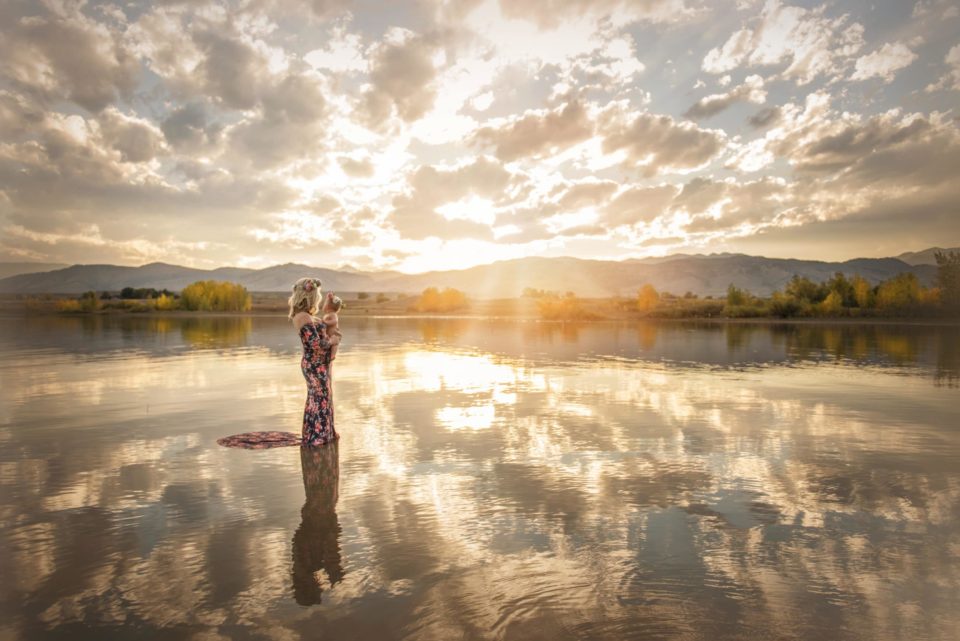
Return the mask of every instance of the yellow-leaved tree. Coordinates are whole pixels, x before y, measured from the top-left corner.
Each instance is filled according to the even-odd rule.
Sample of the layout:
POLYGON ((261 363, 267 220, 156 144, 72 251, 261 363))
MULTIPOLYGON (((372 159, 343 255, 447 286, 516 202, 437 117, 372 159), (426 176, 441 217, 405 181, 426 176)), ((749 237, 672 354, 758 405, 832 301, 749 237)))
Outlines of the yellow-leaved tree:
POLYGON ((447 288, 441 291, 434 287, 429 287, 423 291, 415 307, 417 311, 424 312, 436 312, 443 313, 460 310, 467 307, 467 297, 462 291, 452 288, 447 288))
POLYGON ((252 306, 252 297, 242 285, 230 282, 206 280, 193 283, 183 289, 180 300, 182 308, 191 311, 249 311, 252 306))
POLYGON ((638 291, 637 308, 641 311, 649 311, 656 307, 660 300, 660 296, 656 289, 651 284, 646 284, 638 291))

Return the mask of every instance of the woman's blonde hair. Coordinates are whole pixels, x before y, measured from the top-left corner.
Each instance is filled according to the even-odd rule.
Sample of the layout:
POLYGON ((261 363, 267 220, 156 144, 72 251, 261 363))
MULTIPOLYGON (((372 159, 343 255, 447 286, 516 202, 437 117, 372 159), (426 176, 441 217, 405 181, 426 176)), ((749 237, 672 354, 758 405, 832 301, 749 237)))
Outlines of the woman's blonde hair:
POLYGON ((292 319, 297 313, 306 312, 312 315, 316 315, 318 311, 321 298, 321 280, 314 278, 305 277, 297 280, 292 289, 292 293, 288 300, 289 310, 288 318, 292 319))

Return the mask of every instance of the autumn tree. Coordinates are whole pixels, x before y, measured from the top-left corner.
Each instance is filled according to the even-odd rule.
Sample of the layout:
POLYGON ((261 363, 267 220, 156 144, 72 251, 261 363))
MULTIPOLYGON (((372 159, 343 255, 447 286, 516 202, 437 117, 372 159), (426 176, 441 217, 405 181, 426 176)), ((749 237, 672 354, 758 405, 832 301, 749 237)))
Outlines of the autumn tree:
POLYGON ((656 307, 660 299, 660 295, 654 287, 650 284, 646 284, 639 290, 637 302, 637 308, 641 311, 649 311, 656 307))
POLYGON ((249 311, 252 306, 252 298, 244 286, 236 283, 221 281, 206 280, 193 283, 184 288, 181 294, 180 303, 183 309, 194 311, 249 311))
POLYGON ((915 306, 921 296, 921 287, 916 275, 908 272, 903 273, 880 284, 877 290, 876 299, 878 308, 891 311, 896 310, 905 310, 915 306))
POLYGON ((857 307, 864 309, 872 307, 874 303, 874 299, 873 288, 866 279, 856 274, 851 281, 854 293, 854 300, 857 307))
POLYGON ((441 291, 434 287, 429 287, 423 291, 416 305, 416 310, 422 312, 438 312, 442 313, 460 310, 467 307, 467 297, 463 292, 453 288, 448 288, 441 291))

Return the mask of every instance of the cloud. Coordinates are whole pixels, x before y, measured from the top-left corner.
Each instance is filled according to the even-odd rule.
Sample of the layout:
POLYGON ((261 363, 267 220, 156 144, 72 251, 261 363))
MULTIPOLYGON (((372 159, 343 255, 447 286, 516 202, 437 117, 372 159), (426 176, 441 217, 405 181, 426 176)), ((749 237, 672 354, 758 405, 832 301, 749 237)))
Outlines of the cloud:
POLYGON ((886 43, 878 50, 857 59, 854 73, 851 77, 852 80, 866 80, 872 78, 880 78, 886 83, 892 82, 896 72, 908 66, 917 60, 918 56, 902 43, 886 43))
POLYGON ((755 114, 748 118, 748 123, 755 128, 763 128, 774 124, 780 119, 781 111, 779 106, 767 107, 769 108, 762 109, 755 114))
POLYGON ((652 187, 631 187, 621 192, 604 208, 602 220, 605 224, 611 227, 622 225, 632 225, 643 222, 649 222, 660 216, 671 202, 678 191, 675 186, 666 184, 652 187))
POLYGON ((563 195, 557 200, 558 211, 572 211, 587 207, 592 207, 603 202, 618 189, 618 182, 607 180, 603 181, 589 180, 574 184, 564 191, 563 195))
POLYGON ((702 129, 690 122, 678 121, 667 115, 659 115, 645 112, 634 115, 627 115, 616 109, 605 111, 598 131, 603 137, 603 150, 607 153, 622 150, 626 152, 626 165, 641 169, 646 176, 672 171, 697 169, 704 166, 723 150, 725 137, 721 131, 702 129))
POLYGON ((779 179, 765 177, 754 181, 737 182, 733 180, 699 185, 697 190, 714 197, 710 203, 705 199, 699 203, 700 208, 692 208, 687 211, 699 210, 683 228, 687 233, 733 233, 748 234, 772 224, 776 226, 779 217, 784 210, 783 197, 788 191, 786 182, 779 179))
POLYGON ((9 141, 36 130, 45 119, 45 111, 18 94, 4 90, 0 90, 0 134, 4 141, 9 141))
POLYGON ((367 123, 378 129, 394 114, 407 123, 420 119, 432 107, 436 92, 434 82, 437 72, 434 62, 437 47, 427 39, 408 30, 394 28, 386 35, 385 40, 373 46, 370 51, 370 86, 364 96, 367 123))
POLYGON ((323 83, 319 76, 311 72, 302 74, 290 73, 264 93, 258 112, 229 130, 227 134, 232 148, 255 167, 271 167, 304 158, 310 159, 324 152, 327 137, 324 124, 327 111, 323 83))
POLYGON ((733 104, 740 101, 762 104, 766 99, 767 93, 764 89, 764 80, 758 75, 752 75, 747 77, 743 83, 725 93, 709 95, 701 99, 688 109, 684 116, 689 118, 700 119, 710 117, 723 111, 733 104))
POLYGON ((490 201, 501 199, 512 175, 492 158, 480 157, 470 162, 454 168, 420 167, 410 179, 408 193, 395 197, 388 220, 403 238, 421 240, 432 236, 444 239, 465 238, 493 238, 490 225, 463 218, 451 218, 440 214, 437 210, 441 205, 462 200, 471 195, 490 201))
POLYGON ((137 6, 60 2, 0 4, 0 228, 16 230, 0 250, 54 261, 92 250, 127 262, 169 251, 168 260, 267 263, 311 256, 312 248, 332 261, 387 265, 393 251, 402 252, 403 269, 439 261, 468 265, 463 250, 482 248, 486 257, 607 250, 619 256, 649 250, 653 243, 727 249, 732 239, 857 215, 864 221, 890 203, 930 203, 953 212, 950 170, 957 165, 957 121, 948 92, 960 89, 960 46, 929 29, 948 18, 949 2, 926 2, 929 13, 912 19, 879 4, 874 14, 857 5, 744 0, 725 8, 676 0, 552 0, 542 3, 493 0, 420 0, 374 14, 365 5, 297 0, 162 2, 137 6), (904 68, 928 94, 906 111, 900 82, 866 95, 869 107, 857 103, 869 80, 887 84, 904 68), (293 247, 290 238, 321 219, 336 242, 293 247), (684 94, 695 79, 681 62, 691 58, 716 75, 684 94), (720 117, 705 122, 740 102, 743 123, 720 117), (95 244, 78 241, 88 231, 95 244))
POLYGON ((98 120, 103 138, 106 143, 121 154, 121 160, 125 162, 146 162, 160 155, 165 149, 163 133, 149 120, 123 114, 114 107, 109 107, 101 113, 98 120))
POLYGON ((865 120, 853 118, 820 125, 817 137, 809 136, 809 129, 805 132, 798 132, 796 148, 783 148, 798 173, 833 176, 838 172, 844 171, 865 178, 872 175, 870 182, 900 182, 904 177, 922 175, 929 179, 944 175, 943 164, 957 159, 959 137, 954 127, 916 114, 904 116, 897 109, 865 120))
POLYGON ((224 126, 213 120, 211 115, 203 104, 194 102, 184 104, 173 110, 161 123, 160 127, 169 143, 175 147, 187 150, 199 150, 217 142, 224 126))
POLYGON ((660 22, 674 22, 688 17, 693 13, 682 0, 500 0, 500 6, 506 16, 531 20, 544 29, 554 29, 564 20, 591 16, 596 19, 605 18, 612 18, 621 25, 639 21, 660 22))
POLYGON ((672 204, 673 208, 684 211, 690 214, 701 214, 724 197, 728 188, 728 184, 707 178, 697 177, 685 184, 677 195, 672 204))
POLYGON ((349 32, 345 23, 341 23, 333 28, 326 47, 312 50, 304 55, 304 61, 316 69, 326 70, 334 73, 355 72, 365 72, 369 70, 369 64, 366 58, 360 34, 349 32))
POLYGON ((948 68, 947 73, 942 76, 936 83, 931 83, 926 87, 925 91, 930 92, 945 89, 956 91, 960 91, 960 45, 955 45, 950 49, 945 57, 944 61, 948 68))
POLYGON ((220 29, 210 29, 195 33, 194 39, 204 56, 198 70, 202 74, 206 95, 214 98, 225 107, 233 109, 251 109, 256 105, 261 94, 259 90, 264 78, 270 75, 267 60, 249 43, 240 38, 223 33, 220 29))
POLYGON ((863 27, 858 23, 849 23, 849 15, 832 18, 824 17, 825 6, 811 9, 784 5, 778 0, 768 0, 754 26, 741 29, 732 34, 722 46, 710 50, 703 59, 702 68, 706 71, 717 74, 729 72, 741 66, 767 66, 788 63, 780 75, 784 78, 794 80, 800 85, 808 84, 819 75, 838 76, 843 63, 863 46, 863 27))
POLYGON ((338 160, 339 165, 347 175, 356 178, 368 178, 374 175, 374 165, 370 160, 365 158, 355 159, 348 156, 340 156, 338 160))
POLYGON ((492 145, 495 149, 495 154, 500 160, 509 161, 530 157, 539 157, 552 154, 562 149, 587 139, 592 135, 593 126, 586 108, 578 100, 574 99, 553 110, 528 110, 522 116, 513 118, 479 129, 474 136, 474 142, 485 145, 492 145))
POLYGON ((0 12, 3 36, 0 40, 0 71, 5 79, 20 91, 47 102, 65 98, 91 111, 100 111, 120 96, 128 96, 136 85, 139 73, 138 61, 124 46, 119 37, 106 26, 87 17, 73 4, 12 3, 0 12), (20 7, 26 8, 28 13, 19 13, 20 7))

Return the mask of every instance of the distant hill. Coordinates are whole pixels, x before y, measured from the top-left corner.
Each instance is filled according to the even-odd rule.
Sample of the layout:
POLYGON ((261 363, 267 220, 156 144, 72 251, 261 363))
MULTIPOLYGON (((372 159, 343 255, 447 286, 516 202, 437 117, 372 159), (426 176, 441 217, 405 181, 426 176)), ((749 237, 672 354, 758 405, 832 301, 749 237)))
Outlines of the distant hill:
POLYGON ((943 248, 936 247, 916 252, 907 252, 895 257, 906 263, 912 265, 936 265, 935 255, 937 251, 946 253, 951 252, 955 252, 960 253, 960 248, 943 248))
POLYGON ((602 261, 571 258, 529 258, 505 261, 458 271, 433 272, 417 275, 408 275, 381 283, 386 290, 418 292, 428 286, 455 287, 479 298, 513 297, 518 295, 527 287, 561 292, 571 291, 582 296, 633 295, 643 284, 650 283, 659 290, 680 294, 689 291, 699 295, 722 295, 731 283, 756 294, 766 295, 783 287, 796 273, 821 282, 839 271, 849 275, 859 274, 874 284, 903 272, 914 272, 925 285, 933 284, 937 268, 927 265, 912 266, 894 258, 874 259, 858 259, 837 263, 725 254, 715 255, 685 256, 653 262, 639 261, 602 261))
POLYGON ((654 259, 615 261, 588 260, 566 257, 534 257, 498 262, 463 270, 439 271, 413 275, 396 272, 366 272, 318 268, 300 264, 288 264, 259 269, 228 267, 205 270, 161 263, 132 267, 109 265, 77 265, 46 272, 14 275, 0 280, 0 293, 53 293, 74 294, 86 291, 118 291, 126 286, 178 290, 195 281, 209 279, 239 282, 253 292, 286 292, 297 278, 306 275, 319 277, 326 291, 418 293, 429 286, 458 288, 477 298, 517 297, 527 287, 563 293, 570 291, 582 296, 634 295, 643 284, 652 283, 658 290, 681 294, 689 291, 699 295, 723 295, 730 283, 759 295, 767 295, 780 288, 796 274, 821 282, 839 271, 851 276, 857 273, 874 284, 903 272, 914 272, 926 286, 934 283, 937 267, 927 264, 911 265, 897 258, 859 259, 842 262, 830 262, 771 258, 734 254, 678 255, 654 259))
POLYGON ((21 274, 44 272, 67 267, 67 264, 59 263, 12 262, 0 262, 0 279, 21 274))

